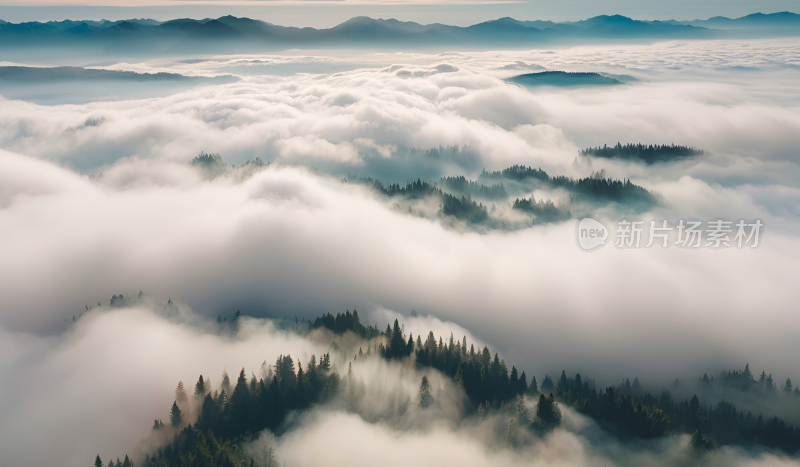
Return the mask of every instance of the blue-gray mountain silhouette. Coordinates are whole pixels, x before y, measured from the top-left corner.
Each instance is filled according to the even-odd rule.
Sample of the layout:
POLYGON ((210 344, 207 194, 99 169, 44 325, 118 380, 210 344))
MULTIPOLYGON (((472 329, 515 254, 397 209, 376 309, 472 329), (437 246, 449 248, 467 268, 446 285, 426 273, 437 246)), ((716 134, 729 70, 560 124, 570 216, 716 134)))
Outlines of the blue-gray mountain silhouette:
POLYGON ((173 51, 190 52, 241 52, 296 47, 332 48, 336 47, 387 48, 452 46, 491 47, 499 45, 520 46, 543 43, 571 43, 602 40, 636 40, 647 39, 732 37, 734 25, 762 31, 764 35, 800 35, 800 15, 786 12, 765 15, 759 13, 736 19, 717 17, 702 21, 641 21, 618 15, 605 15, 574 22, 520 21, 507 17, 462 27, 439 24, 421 24, 390 19, 374 19, 366 17, 356 17, 328 29, 285 27, 254 19, 225 16, 215 19, 179 19, 163 22, 147 19, 134 19, 122 21, 63 21, 14 23, 0 22, 0 50, 37 48, 71 48, 78 51, 81 47, 106 50, 134 50, 144 54, 173 51))

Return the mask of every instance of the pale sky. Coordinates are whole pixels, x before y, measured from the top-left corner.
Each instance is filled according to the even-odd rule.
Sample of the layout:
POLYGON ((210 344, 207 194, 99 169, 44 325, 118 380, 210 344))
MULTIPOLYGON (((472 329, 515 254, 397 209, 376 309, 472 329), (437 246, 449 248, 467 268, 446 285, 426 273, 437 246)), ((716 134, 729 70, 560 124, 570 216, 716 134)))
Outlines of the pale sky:
POLYGON ((603 14, 621 14, 638 19, 704 19, 716 15, 737 17, 756 12, 768 13, 782 11, 800 12, 800 0, 675 0, 671 1, 637 0, 535 0, 515 2, 494 2, 463 0, 395 0, 379 1, 363 0, 321 1, 203 1, 125 0, 0 0, 0 19, 13 22, 71 19, 107 19, 112 20, 142 17, 165 20, 183 17, 203 18, 227 15, 245 16, 284 25, 322 27, 330 27, 354 16, 364 15, 379 18, 394 18, 425 23, 439 22, 456 25, 467 25, 486 20, 506 16, 522 19, 575 20, 603 14))

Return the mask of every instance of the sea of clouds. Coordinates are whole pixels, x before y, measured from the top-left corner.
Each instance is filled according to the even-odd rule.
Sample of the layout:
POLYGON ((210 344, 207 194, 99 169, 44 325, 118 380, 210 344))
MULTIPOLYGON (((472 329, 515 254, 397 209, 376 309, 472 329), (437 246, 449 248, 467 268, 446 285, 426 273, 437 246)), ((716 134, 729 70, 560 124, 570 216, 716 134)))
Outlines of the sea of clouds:
MULTIPOLYGON (((65 465, 86 465, 102 445, 129 452, 157 418, 164 418, 177 380, 192 381, 202 372, 218 382, 222 368, 255 370, 279 354, 320 355, 316 344, 270 329, 267 324, 237 341, 218 337, 208 322, 239 310, 251 316, 309 318, 356 307, 371 324, 416 311, 442 319, 409 325, 470 333, 530 375, 582 372, 611 385, 626 377, 657 383, 745 365, 799 381, 795 275, 800 259, 800 153, 798 40, 682 42, 544 50, 438 54, 330 52, 307 55, 177 58, 110 65, 109 69, 205 75, 236 74, 240 82, 190 88, 170 95, 130 100, 121 88, 114 100, 81 100, 68 104, 0 98, 0 372, 11 376, 0 381, 0 450, 18 465, 41 465, 61 458, 65 465), (340 182, 349 172, 394 181, 462 174, 474 179, 482 169, 497 170, 515 164, 540 166, 551 174, 584 177, 596 170, 643 185, 663 200, 645 219, 761 219, 765 225, 759 248, 687 251, 676 247, 622 250, 609 246, 588 255, 576 246, 573 221, 517 231, 473 232, 400 212, 365 188, 340 182), (710 152, 698 159, 651 166, 577 157, 580 148, 620 142, 689 144, 710 152), (502 79, 538 68, 630 75, 638 80, 610 88, 525 89, 502 79), (145 308, 103 311, 113 293, 134 294, 142 290, 164 304, 169 297, 182 305, 182 320, 171 321, 145 308), (187 163, 201 151, 214 152, 236 166, 256 157, 271 164, 257 170, 235 169, 214 179, 187 163), (469 158, 413 159, 402 148, 432 148, 453 145, 468 149, 469 158), (103 304, 72 324, 72 317, 98 302, 103 304), (32 438, 51 447, 32 454, 32 438)), ((387 445, 385 452, 403 453, 424 446, 434 459, 463 450, 466 465, 528 462, 489 451, 468 455, 474 434, 447 427, 400 436, 335 411, 310 418, 308 428, 281 441, 280 453, 294 465, 308 462, 296 447, 318 442, 333 426, 351 426, 360 445, 387 445)), ((574 429, 558 433, 531 448, 530 458, 545 465, 589 465, 617 459, 574 429)), ((787 463, 786 458, 760 457, 752 462, 787 463)), ((651 465, 681 464, 678 458, 667 458, 651 465)), ((606 222, 618 221, 607 211, 597 213, 606 222)))

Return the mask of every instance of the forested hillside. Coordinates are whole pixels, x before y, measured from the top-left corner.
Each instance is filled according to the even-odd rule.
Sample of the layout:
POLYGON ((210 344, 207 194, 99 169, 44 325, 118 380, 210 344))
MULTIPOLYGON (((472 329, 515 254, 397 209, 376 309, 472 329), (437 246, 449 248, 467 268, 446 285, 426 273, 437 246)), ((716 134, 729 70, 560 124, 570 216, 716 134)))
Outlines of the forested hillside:
MULTIPOLYGON (((800 429, 780 418, 778 413, 753 413, 724 400, 711 403, 697 397, 675 398, 666 387, 655 394, 647 391, 637 378, 626 379, 616 386, 599 387, 594 379, 578 374, 569 377, 564 370, 556 380, 546 374, 541 381, 505 361, 486 347, 477 348, 464 337, 406 334, 398 320, 381 331, 375 326, 362 324, 357 311, 335 314, 326 314, 312 321, 293 321, 293 332, 307 334, 321 329, 333 336, 353 336, 361 342, 358 352, 347 359, 347 374, 343 377, 333 370, 331 354, 312 356, 305 365, 288 355, 282 355, 271 365, 263 367, 259 378, 241 369, 234 384, 224 372, 220 386, 212 388, 208 379, 201 375, 195 384, 192 395, 188 395, 182 382, 177 385, 175 401, 164 418, 170 421, 155 420, 152 431, 156 434, 171 429, 174 434, 165 438, 162 446, 144 456, 142 466, 151 467, 280 465, 272 446, 257 454, 247 447, 263 429, 279 436, 291 427, 286 425, 287 416, 341 399, 350 407, 365 393, 364 382, 353 373, 352 364, 364 359, 379 359, 411 365, 422 373, 434 370, 442 373, 464 394, 467 419, 496 415, 508 417, 510 437, 511 426, 538 436, 560 425, 563 409, 568 407, 597 421, 604 430, 621 440, 650 439, 681 433, 692 435, 691 445, 700 452, 724 445, 761 446, 792 454, 800 451, 800 429)), ((696 382, 701 385, 718 385, 744 392, 752 399, 774 399, 792 407, 800 403, 800 392, 788 379, 780 390, 766 372, 756 381, 747 365, 744 370, 724 371, 716 379, 705 375, 696 382)), ((427 376, 421 376, 416 403, 424 411, 437 403, 427 376)), ((221 329, 234 332, 241 316, 238 312, 231 320, 220 320, 221 329)), ((126 454, 123 461, 110 461, 107 466, 131 467, 133 462, 126 454)), ((98 455, 95 465, 104 465, 98 455)))
POLYGON ((656 197, 647 190, 627 180, 618 180, 606 177, 605 171, 595 172, 589 177, 578 179, 562 176, 551 176, 541 169, 515 165, 501 171, 489 172, 484 170, 475 182, 463 176, 442 177, 437 184, 419 179, 403 185, 396 183, 385 185, 379 180, 368 177, 347 176, 342 182, 368 186, 378 193, 393 200, 396 210, 424 217, 435 217, 445 222, 455 220, 470 228, 516 230, 534 225, 565 221, 573 217, 570 208, 585 211, 614 204, 626 211, 643 212, 658 204, 656 197), (558 204, 550 199, 538 199, 524 196, 535 190, 562 190, 563 199, 559 200, 558 204), (438 208, 433 210, 428 202, 432 200, 438 208))

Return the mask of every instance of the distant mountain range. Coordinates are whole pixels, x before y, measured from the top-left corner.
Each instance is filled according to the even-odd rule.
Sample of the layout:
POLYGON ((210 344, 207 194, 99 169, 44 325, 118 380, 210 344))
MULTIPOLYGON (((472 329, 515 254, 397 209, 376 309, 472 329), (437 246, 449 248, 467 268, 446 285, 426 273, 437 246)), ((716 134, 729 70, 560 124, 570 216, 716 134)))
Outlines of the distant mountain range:
POLYGON ((197 86, 213 84, 221 84, 239 81, 238 77, 230 75, 206 76, 188 76, 172 73, 139 73, 131 71, 112 70, 62 66, 51 67, 0 66, 0 95, 7 99, 18 99, 44 105, 79 104, 95 101, 111 101, 127 99, 141 99, 168 95, 197 86))
POLYGON ((772 28, 796 28, 800 27, 800 15, 788 12, 780 12, 769 14, 757 13, 734 19, 720 16, 714 17, 707 20, 698 20, 681 22, 673 21, 668 22, 671 24, 685 24, 703 27, 726 29, 772 28))
POLYGON ((11 83, 19 83, 27 85, 43 83, 78 81, 83 82, 91 81, 95 82, 102 81, 149 82, 177 81, 190 82, 213 82, 217 83, 238 81, 240 79, 234 76, 198 77, 165 72, 153 73, 138 73, 131 71, 126 71, 95 69, 89 69, 78 67, 36 67, 14 66, 0 66, 0 84, 11 83))
POLYGON ((215 19, 179 19, 163 22, 147 19, 134 19, 122 21, 63 21, 15 23, 0 21, 0 49, 79 47, 100 47, 108 52, 130 50, 147 53, 271 50, 284 48, 391 47, 401 48, 406 47, 527 45, 541 43, 733 37, 738 29, 752 35, 756 30, 765 35, 800 35, 800 15, 786 12, 765 15, 759 13, 735 19, 716 17, 706 20, 684 21, 641 21, 618 15, 596 17, 576 22, 520 21, 510 18, 502 18, 465 27, 431 24, 424 25, 412 22, 356 17, 329 29, 285 27, 258 20, 226 16, 215 19))

